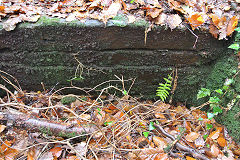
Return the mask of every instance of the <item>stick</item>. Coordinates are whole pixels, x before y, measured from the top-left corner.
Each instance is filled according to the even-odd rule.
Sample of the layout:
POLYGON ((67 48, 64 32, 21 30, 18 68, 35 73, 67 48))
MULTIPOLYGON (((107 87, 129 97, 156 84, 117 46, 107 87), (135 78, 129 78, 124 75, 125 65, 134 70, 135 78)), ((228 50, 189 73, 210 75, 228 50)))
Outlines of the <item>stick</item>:
POLYGON ((38 132, 44 133, 48 135, 53 135, 61 137, 74 137, 74 136, 88 133, 92 133, 98 130, 96 128, 95 126, 90 124, 90 125, 83 127, 77 127, 69 125, 70 124, 56 122, 42 119, 36 118, 31 118, 27 116, 29 115, 23 114, 18 115, 16 114, 6 113, 0 112, 0 123, 3 123, 7 121, 14 121, 13 126, 18 128, 25 129, 29 131, 38 132))

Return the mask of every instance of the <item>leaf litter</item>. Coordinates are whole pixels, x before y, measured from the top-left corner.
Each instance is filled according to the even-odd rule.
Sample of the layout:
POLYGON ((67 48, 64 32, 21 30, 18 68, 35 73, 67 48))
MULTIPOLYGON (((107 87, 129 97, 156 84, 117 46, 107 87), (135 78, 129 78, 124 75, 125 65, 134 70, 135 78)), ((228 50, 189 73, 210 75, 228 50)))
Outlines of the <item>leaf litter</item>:
POLYGON ((0 159, 25 159, 30 160, 37 159, 42 160, 47 159, 51 160, 104 159, 120 159, 165 160, 179 160, 183 159, 192 160, 208 160, 212 159, 221 160, 234 160, 239 159, 240 153, 240 145, 236 143, 229 135, 226 128, 218 123, 213 119, 208 119, 207 113, 195 107, 188 108, 181 103, 176 106, 159 101, 141 101, 137 98, 131 97, 125 89, 122 90, 113 85, 113 82, 119 82, 124 87, 125 82, 134 82, 134 80, 125 80, 118 78, 118 80, 108 81, 109 85, 104 88, 103 83, 92 89, 79 89, 87 94, 81 95, 68 94, 68 95, 59 94, 64 88, 53 92, 47 90, 35 92, 31 92, 23 91, 20 86, 14 84, 6 77, 3 79, 17 90, 13 93, 5 87, 0 86, 2 90, 6 91, 7 96, 0 98, 0 130, 1 132, 0 159), (117 96, 108 92, 110 88, 125 94, 121 96, 117 96), (94 90, 100 93, 96 98, 88 94, 94 90))
POLYGON ((88 19, 95 19, 104 22, 105 24, 111 19, 120 14, 125 14, 128 18, 128 23, 133 23, 140 19, 145 19, 148 23, 162 26, 165 25, 172 29, 189 25, 192 30, 198 29, 201 30, 207 30, 211 33, 213 37, 220 40, 225 39, 229 36, 231 36, 238 23, 240 9, 239 0, 223 0, 219 1, 213 0, 164 0, 160 1, 156 0, 85 0, 31 0, 27 1, 23 0, 2 0, 0 3, 0 20, 3 24, 3 28, 7 31, 15 30, 17 24, 21 22, 37 22, 41 16, 45 16, 62 18, 69 22, 76 20, 85 21, 88 19))

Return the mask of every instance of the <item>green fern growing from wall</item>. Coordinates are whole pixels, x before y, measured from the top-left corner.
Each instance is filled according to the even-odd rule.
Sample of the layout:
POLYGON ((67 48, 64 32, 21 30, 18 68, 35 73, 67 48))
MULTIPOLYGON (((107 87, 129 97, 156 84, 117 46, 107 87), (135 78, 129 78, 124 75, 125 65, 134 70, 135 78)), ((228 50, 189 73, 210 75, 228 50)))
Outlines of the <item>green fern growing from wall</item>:
POLYGON ((172 79, 171 75, 168 75, 168 78, 164 78, 165 82, 165 84, 161 83, 159 83, 159 86, 156 91, 157 91, 156 96, 159 96, 163 102, 164 101, 165 101, 169 95, 169 91, 171 90, 172 79))

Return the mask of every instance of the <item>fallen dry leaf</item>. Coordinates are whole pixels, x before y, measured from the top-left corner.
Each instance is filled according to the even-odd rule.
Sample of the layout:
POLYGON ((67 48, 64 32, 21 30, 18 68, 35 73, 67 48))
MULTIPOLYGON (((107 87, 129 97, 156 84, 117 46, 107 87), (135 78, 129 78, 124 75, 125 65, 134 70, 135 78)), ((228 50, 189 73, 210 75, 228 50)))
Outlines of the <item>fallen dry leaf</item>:
POLYGON ((171 29, 173 29, 180 25, 182 23, 182 19, 181 18, 178 14, 173 14, 175 15, 168 15, 166 21, 168 25, 171 29))
POLYGON ((196 30, 194 29, 202 25, 204 22, 202 15, 200 13, 196 13, 194 14, 187 18, 187 19, 189 22, 193 30, 196 30))
POLYGON ((230 20, 227 27, 227 36, 231 35, 234 31, 234 30, 237 26, 238 22, 238 18, 235 16, 233 16, 230 20))
POLYGON ((212 132, 211 132, 209 136, 209 138, 213 139, 214 140, 218 138, 220 133, 219 130, 217 130, 212 132))
POLYGON ((162 149, 162 152, 163 150, 167 145, 167 143, 163 138, 155 136, 154 135, 153 140, 154 144, 159 148, 162 149))
POLYGON ((60 156, 62 152, 62 148, 60 147, 55 147, 50 150, 50 151, 52 154, 54 156, 58 158, 60 156))
POLYGON ((207 153, 205 154, 212 158, 214 158, 218 157, 218 156, 220 152, 219 148, 214 144, 211 146, 211 150, 209 151, 204 152, 207 153))
POLYGON ((118 1, 116 1, 110 5, 108 9, 103 11, 102 13, 103 13, 102 17, 103 17, 102 19, 104 23, 106 23, 108 19, 115 17, 120 9, 122 8, 122 4, 118 1))
POLYGON ((190 133, 186 135, 185 139, 189 142, 193 142, 194 141, 199 137, 199 133, 194 132, 190 132, 190 133))
POLYGON ((220 137, 217 139, 218 144, 222 147, 225 147, 227 145, 227 141, 224 139, 226 138, 220 137))
POLYGON ((6 127, 5 125, 0 125, 0 133, 2 133, 6 127))
POLYGON ((197 159, 187 156, 186 155, 186 160, 195 160, 197 159))

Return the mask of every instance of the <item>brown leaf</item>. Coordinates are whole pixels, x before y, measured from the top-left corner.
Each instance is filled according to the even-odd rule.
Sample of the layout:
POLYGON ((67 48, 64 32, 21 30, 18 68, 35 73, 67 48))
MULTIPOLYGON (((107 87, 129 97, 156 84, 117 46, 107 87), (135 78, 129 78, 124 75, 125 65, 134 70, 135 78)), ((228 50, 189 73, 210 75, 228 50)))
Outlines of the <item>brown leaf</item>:
POLYGON ((202 25, 204 22, 202 15, 200 13, 196 13, 194 14, 187 18, 187 19, 189 22, 193 30, 196 30, 194 29, 202 25))
POLYGON ((218 144, 222 147, 225 147, 227 145, 227 141, 224 139, 226 138, 220 137, 217 139, 218 144))
POLYGON ((186 160, 195 160, 197 159, 187 156, 186 155, 186 160))
POLYGON ((208 137, 214 140, 218 138, 220 133, 219 130, 218 130, 211 132, 209 136, 208 137))
POLYGON ((154 144, 159 148, 162 149, 162 152, 163 150, 167 145, 167 143, 163 138, 155 136, 154 135, 153 140, 154 144))
POLYGON ((211 146, 211 150, 210 151, 206 151, 207 156, 212 157, 210 158, 214 158, 218 157, 218 155, 220 152, 219 148, 214 144, 211 146))
POLYGON ((238 22, 238 18, 235 16, 233 16, 230 20, 227 27, 227 36, 231 35, 234 31, 234 30, 237 26, 238 22))
POLYGON ((18 150, 10 148, 8 148, 7 151, 3 152, 5 153, 1 155, 0 158, 2 160, 14 160, 16 155, 18 154, 18 150))
POLYGON ((19 16, 14 18, 10 18, 5 22, 3 23, 3 27, 6 31, 10 31, 15 29, 16 25, 17 24, 22 21, 21 17, 19 16))
POLYGON ((186 135, 185 139, 189 142, 192 142, 196 140, 199 136, 199 134, 195 132, 190 132, 190 133, 186 135))
POLYGON ((155 160, 156 157, 156 160, 167 160, 168 158, 168 154, 164 153, 163 152, 160 148, 145 148, 143 149, 142 149, 140 153, 136 153, 138 157, 142 160, 151 159, 155 160))
POLYGON ((215 26, 211 24, 209 27, 209 31, 214 38, 218 38, 219 31, 215 26))
POLYGON ((201 147, 205 146, 205 142, 203 138, 201 137, 203 136, 199 136, 194 142, 195 142, 195 146, 197 147, 201 147))
POLYGON ((6 127, 5 125, 0 125, 0 133, 3 132, 6 127))
POLYGON ((116 1, 110 5, 108 9, 103 11, 102 14, 103 12, 103 17, 102 19, 104 23, 106 23, 108 19, 112 18, 116 16, 119 10, 121 10, 122 6, 122 4, 118 1, 116 1))
POLYGON ((159 16, 159 15, 162 11, 164 9, 153 8, 148 10, 147 11, 146 15, 152 17, 150 18, 155 18, 159 16))
POLYGON ((167 17, 167 21, 166 19, 167 23, 171 29, 173 29, 180 25, 182 22, 182 21, 181 17, 177 14, 172 14, 174 15, 168 15, 167 17))
POLYGON ((154 22, 156 23, 154 24, 161 25, 162 25, 166 23, 167 15, 168 14, 162 13, 156 18, 155 18, 154 22))
POLYGON ((52 154, 54 156, 58 158, 60 156, 62 152, 62 148, 60 147, 55 147, 50 150, 50 151, 52 154))

